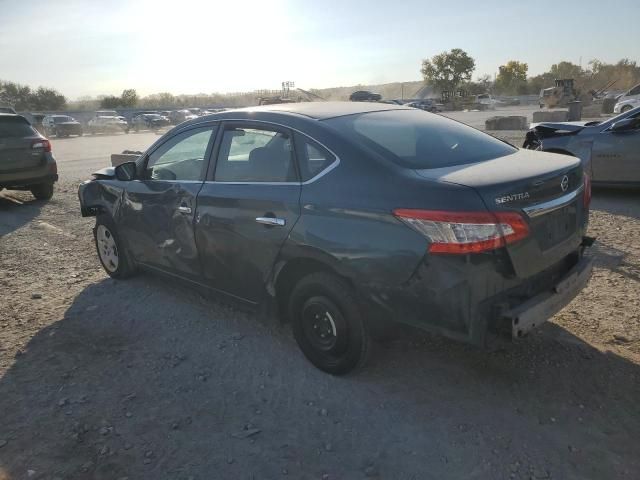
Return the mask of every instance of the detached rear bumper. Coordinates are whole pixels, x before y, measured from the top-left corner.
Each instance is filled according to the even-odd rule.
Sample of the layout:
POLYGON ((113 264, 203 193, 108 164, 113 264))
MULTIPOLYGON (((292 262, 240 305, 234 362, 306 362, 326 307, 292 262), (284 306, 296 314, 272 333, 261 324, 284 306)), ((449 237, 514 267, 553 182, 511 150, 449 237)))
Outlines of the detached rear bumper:
POLYGON ((522 337, 530 331, 545 322, 574 299, 590 280, 594 261, 590 258, 582 257, 578 263, 549 290, 533 297, 521 304, 503 313, 503 318, 511 323, 512 336, 514 339, 522 337))

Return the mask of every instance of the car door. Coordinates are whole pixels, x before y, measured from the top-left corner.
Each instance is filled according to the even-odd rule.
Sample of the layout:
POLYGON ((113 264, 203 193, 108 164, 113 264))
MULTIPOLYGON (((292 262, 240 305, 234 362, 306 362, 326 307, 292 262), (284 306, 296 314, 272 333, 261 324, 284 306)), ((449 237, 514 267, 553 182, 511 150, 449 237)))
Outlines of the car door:
POLYGON ((634 116, 636 120, 636 128, 620 132, 614 132, 608 129, 595 135, 592 151, 592 163, 593 181, 598 182, 625 183, 630 182, 640 182, 640 112, 634 116))
POLYGON ((300 215, 300 197, 301 187, 298 177, 291 132, 287 129, 270 124, 245 122, 225 122, 218 136, 215 168, 210 173, 198 196, 197 209, 196 239, 204 270, 203 275, 210 286, 236 297, 253 302, 258 302, 264 290, 264 285, 281 247, 300 215))
POLYGON ((191 279, 199 279, 201 271, 194 236, 194 223, 197 195, 203 183, 217 126, 211 125, 188 129, 172 136, 149 152, 144 159, 139 180, 127 182, 118 224, 137 262, 191 279))

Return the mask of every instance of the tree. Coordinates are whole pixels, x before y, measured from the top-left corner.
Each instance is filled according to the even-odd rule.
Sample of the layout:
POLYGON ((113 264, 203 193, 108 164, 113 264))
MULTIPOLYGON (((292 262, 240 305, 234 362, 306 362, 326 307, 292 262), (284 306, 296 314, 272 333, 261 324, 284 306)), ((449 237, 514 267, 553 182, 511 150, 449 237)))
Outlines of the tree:
POLYGON ((18 111, 35 110, 50 111, 63 109, 66 105, 66 98, 54 89, 40 87, 34 91, 30 87, 11 82, 4 82, 0 81, 0 102, 12 106, 18 111))
POLYGON ((122 91, 121 100, 121 107, 133 107, 137 105, 138 99, 137 93, 135 89, 126 89, 122 91))
POLYGON ((426 82, 441 90, 454 91, 463 81, 467 82, 471 80, 472 73, 475 69, 475 60, 461 49, 455 48, 450 51, 446 51, 434 56, 430 59, 423 60, 422 65, 421 72, 426 82))
POLYGON ((514 94, 521 94, 526 93, 527 88, 526 81, 527 83, 528 64, 514 60, 510 60, 507 64, 499 67, 499 72, 496 78, 495 86, 497 91, 501 93, 514 94))
POLYGON ((100 104, 101 108, 112 109, 114 109, 120 106, 121 102, 121 97, 117 97, 112 95, 110 96, 106 96, 101 99, 100 104))

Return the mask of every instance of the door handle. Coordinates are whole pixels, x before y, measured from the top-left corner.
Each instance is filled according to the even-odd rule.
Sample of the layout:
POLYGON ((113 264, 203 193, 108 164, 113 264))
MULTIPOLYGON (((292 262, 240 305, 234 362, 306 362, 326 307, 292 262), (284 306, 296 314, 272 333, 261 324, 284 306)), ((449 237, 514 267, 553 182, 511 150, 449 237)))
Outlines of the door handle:
POLYGON ((184 206, 179 206, 178 209, 179 212, 185 214, 191 214, 192 212, 192 211, 191 207, 186 206, 182 205, 184 206))
POLYGON ((254 220, 258 223, 270 226, 285 226, 286 222, 286 220, 281 218, 271 217, 258 217, 254 220))

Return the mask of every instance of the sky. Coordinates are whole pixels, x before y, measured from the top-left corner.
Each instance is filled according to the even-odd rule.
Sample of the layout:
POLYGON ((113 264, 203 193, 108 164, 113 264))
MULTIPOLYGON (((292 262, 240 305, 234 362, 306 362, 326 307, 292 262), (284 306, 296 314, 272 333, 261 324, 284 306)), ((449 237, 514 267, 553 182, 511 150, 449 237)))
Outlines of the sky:
POLYGON ((315 0, 154 0, 0 0, 0 79, 36 86, 54 87, 69 98, 120 93, 124 88, 135 88, 140 95, 163 92, 178 94, 249 91, 256 89, 278 89, 286 79, 305 89, 420 80, 421 60, 453 48, 463 48, 477 61, 473 78, 497 72, 499 66, 513 59, 529 63, 529 76, 544 72, 554 63, 566 60, 585 65, 593 58, 612 63, 624 57, 640 62, 640 0, 573 0, 539 1, 458 0, 454 2, 421 0, 315 0))

